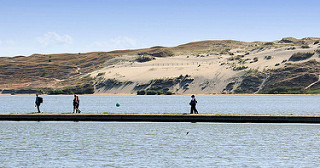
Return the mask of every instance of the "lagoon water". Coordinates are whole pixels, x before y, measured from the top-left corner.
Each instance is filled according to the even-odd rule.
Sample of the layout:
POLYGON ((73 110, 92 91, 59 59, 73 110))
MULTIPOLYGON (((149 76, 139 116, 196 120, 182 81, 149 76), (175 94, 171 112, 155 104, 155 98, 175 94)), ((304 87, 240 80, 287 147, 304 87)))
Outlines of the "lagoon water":
POLYGON ((0 122, 0 167, 184 167, 309 167, 319 167, 320 125, 304 124, 250 124, 196 123, 156 123, 94 122, 0 122))
MULTIPOLYGON (((297 95, 290 96, 282 95, 276 96, 254 95, 200 95, 195 97, 198 101, 197 108, 200 113, 207 114, 289 114, 308 114, 312 115, 320 114, 320 96, 309 96, 297 95)), ((148 96, 126 95, 80 95, 80 108, 83 113, 102 113, 106 112, 115 113, 189 113, 190 108, 189 106, 190 96, 186 95, 162 96, 148 96), (120 103, 120 107, 116 107, 116 103, 120 103)), ((35 95, 0 95, 0 113, 27 113, 36 112, 36 108, 34 107, 35 95)), ((72 95, 57 95, 53 96, 43 95, 44 101, 40 108, 42 112, 55 113, 71 113, 73 109, 72 103, 73 97, 72 95)))
MULTIPOLYGON (((250 123, 246 124, 220 123, 162 123, 140 122, 26 122, 0 121, 0 167, 134 167, 319 167, 320 131, 320 125, 314 124, 256 124, 250 123)), ((241 95, 229 96, 225 95, 213 96, 204 96, 200 95, 196 97, 198 101, 198 109, 200 113, 239 114, 320 114, 319 96, 253 96, 241 95)), ((190 96, 112 96, 80 95, 80 109, 87 113, 101 113, 105 112, 120 113, 188 113, 190 96), (120 103, 120 108, 115 106, 116 102, 120 103)), ((0 113, 14 113, 21 112, 26 113, 35 112, 33 95, 0 95, 0 113)), ((45 112, 52 112, 71 113, 73 96, 41 96, 45 99, 41 109, 45 112)))

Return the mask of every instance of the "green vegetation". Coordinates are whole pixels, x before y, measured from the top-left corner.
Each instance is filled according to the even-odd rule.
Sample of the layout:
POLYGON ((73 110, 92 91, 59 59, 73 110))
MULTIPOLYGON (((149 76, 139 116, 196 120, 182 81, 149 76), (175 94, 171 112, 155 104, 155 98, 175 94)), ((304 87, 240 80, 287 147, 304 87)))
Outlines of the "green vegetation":
POLYGON ((244 57, 244 55, 238 55, 236 56, 232 56, 228 58, 228 61, 233 61, 238 60, 238 63, 241 64, 247 63, 245 62, 251 59, 243 59, 244 57))
POLYGON ((233 53, 228 52, 232 49, 228 48, 227 48, 222 50, 221 49, 220 55, 229 54, 229 55, 233 55, 233 53))
POLYGON ((137 90, 137 95, 172 95, 175 94, 169 91, 163 91, 149 90, 139 90, 138 92, 137 90))
POLYGON ((305 60, 310 58, 315 54, 313 53, 309 53, 311 52, 303 53, 299 52, 294 54, 289 58, 289 61, 298 61, 305 60))
POLYGON ((282 86, 278 86, 276 87, 270 88, 261 90, 260 92, 259 90, 259 94, 305 94, 306 92, 306 90, 303 90, 303 87, 298 87, 282 86))
POLYGON ((274 43, 272 42, 267 42, 263 45, 274 45, 274 43))
POLYGON ((240 64, 244 64, 249 60, 251 59, 240 59, 238 63, 240 64))
POLYGON ((286 38, 281 38, 283 39, 279 42, 286 43, 295 43, 300 40, 297 39, 292 37, 284 37, 286 38))
POLYGON ((64 94, 68 95, 75 94, 93 94, 94 92, 94 87, 92 83, 88 84, 80 85, 66 87, 59 89, 51 89, 45 92, 49 95, 53 95, 64 94))
POLYGON ((148 55, 144 56, 146 55, 143 55, 139 56, 136 60, 136 61, 141 63, 151 61, 151 60, 156 58, 153 57, 148 55))
POLYGON ((146 93, 146 91, 144 90, 139 90, 138 92, 137 90, 137 95, 145 95, 146 93))
POLYGON ((148 95, 157 95, 159 93, 160 96, 160 92, 153 90, 149 90, 145 93, 148 95))
POLYGON ((91 75, 87 75, 79 79, 82 84, 72 85, 74 86, 68 86, 61 88, 54 89, 50 88, 48 89, 44 89, 44 91, 43 92, 49 95, 53 95, 64 94, 68 95, 73 94, 93 94, 94 92, 94 85, 93 83, 94 79, 89 76, 91 75))
POLYGON ((238 55, 236 56, 232 56, 229 58, 227 59, 230 61, 239 60, 243 58, 245 56, 243 55, 238 55))
POLYGON ((297 48, 295 47, 290 47, 285 50, 295 50, 297 48))
POLYGON ((174 55, 174 54, 171 50, 162 48, 156 48, 145 52, 141 52, 137 54, 140 55, 148 55, 156 57, 169 57, 174 55))
POLYGON ((301 45, 301 48, 306 49, 311 47, 307 45, 303 45, 302 47, 301 45))
POLYGON ((114 78, 110 78, 108 79, 99 81, 95 83, 96 90, 97 89, 103 88, 105 89, 109 89, 114 88, 112 87, 118 88, 122 86, 130 85, 134 83, 135 82, 129 81, 120 81, 114 78))
POLYGON ((268 60, 272 59, 272 56, 265 56, 264 59, 268 60))
POLYGON ((255 75, 259 73, 259 70, 258 69, 254 69, 250 68, 250 69, 245 71, 245 75, 247 76, 251 75, 255 75))
POLYGON ((141 87, 146 87, 150 85, 150 83, 144 83, 140 84, 138 84, 134 87, 138 88, 141 87))
POLYGON ((239 67, 235 67, 234 66, 233 71, 238 71, 243 70, 248 68, 248 66, 237 66, 239 67))
POLYGON ((233 92, 235 94, 249 94, 247 93, 240 88, 236 88, 233 92))
POLYGON ((303 91, 305 92, 303 93, 308 94, 320 94, 320 89, 318 89, 312 90, 308 89, 303 91))
POLYGON ((97 77, 105 75, 105 72, 101 73, 99 73, 98 72, 97 77))

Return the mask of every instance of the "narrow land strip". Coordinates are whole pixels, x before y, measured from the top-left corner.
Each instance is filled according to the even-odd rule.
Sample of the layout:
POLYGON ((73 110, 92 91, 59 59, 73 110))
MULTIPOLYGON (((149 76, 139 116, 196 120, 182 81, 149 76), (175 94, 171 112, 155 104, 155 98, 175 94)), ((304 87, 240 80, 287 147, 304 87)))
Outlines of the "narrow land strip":
POLYGON ((242 123, 320 123, 320 115, 241 115, 233 114, 235 115, 223 114, 91 114, 87 113, 81 114, 72 114, 50 113, 2 113, 0 116, 0 121, 105 121, 134 122, 219 122, 242 123))

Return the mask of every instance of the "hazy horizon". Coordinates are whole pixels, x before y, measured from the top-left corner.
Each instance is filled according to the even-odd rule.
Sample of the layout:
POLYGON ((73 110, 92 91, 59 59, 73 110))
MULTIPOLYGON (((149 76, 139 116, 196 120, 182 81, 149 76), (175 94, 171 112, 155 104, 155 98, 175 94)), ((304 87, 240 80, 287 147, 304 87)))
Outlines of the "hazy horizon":
POLYGON ((110 51, 120 49, 133 49, 146 48, 154 46, 166 46, 171 47, 190 42, 208 40, 233 40, 250 42, 255 41, 272 41, 279 40, 284 37, 293 37, 297 38, 310 37, 319 37, 318 30, 320 23, 316 22, 320 15, 317 8, 320 4, 319 0, 303 2, 294 0, 280 2, 273 0, 265 2, 259 2, 247 0, 240 1, 232 0, 225 2, 204 0, 196 1, 184 1, 178 0, 172 1, 164 0, 160 1, 134 0, 125 0, 121 1, 111 0, 102 1, 98 0, 86 1, 87 0, 51 1, 29 0, 31 1, 16 0, 8 1, 0 0, 1 4, 0 9, 0 24, 0 56, 13 56, 22 55, 26 56, 36 53, 70 53, 104 51, 110 51))

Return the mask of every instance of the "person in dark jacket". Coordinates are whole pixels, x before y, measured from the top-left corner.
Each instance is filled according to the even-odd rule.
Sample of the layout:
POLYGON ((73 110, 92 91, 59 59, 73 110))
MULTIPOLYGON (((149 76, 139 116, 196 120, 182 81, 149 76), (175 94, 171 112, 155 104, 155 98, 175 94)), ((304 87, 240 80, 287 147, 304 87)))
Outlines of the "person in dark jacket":
POLYGON ((41 98, 42 100, 42 98, 39 97, 38 94, 36 94, 35 107, 37 107, 38 113, 40 113, 40 108, 39 107, 42 102, 41 98))
POLYGON ((77 112, 76 111, 77 105, 77 99, 75 98, 77 98, 76 94, 74 94, 73 105, 73 113, 77 112))
POLYGON ((79 98, 75 93, 73 101, 73 110, 74 108, 73 113, 78 113, 82 112, 79 110, 79 106, 80 102, 79 98))
POLYGON ((191 98, 191 100, 189 104, 191 105, 191 109, 190 114, 198 114, 198 110, 197 112, 196 106, 197 102, 194 95, 192 95, 191 98))
POLYGON ((77 109, 79 108, 79 104, 80 102, 79 97, 75 94, 74 93, 73 106, 73 113, 77 113, 81 110, 77 109))

